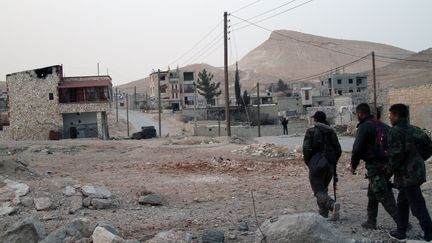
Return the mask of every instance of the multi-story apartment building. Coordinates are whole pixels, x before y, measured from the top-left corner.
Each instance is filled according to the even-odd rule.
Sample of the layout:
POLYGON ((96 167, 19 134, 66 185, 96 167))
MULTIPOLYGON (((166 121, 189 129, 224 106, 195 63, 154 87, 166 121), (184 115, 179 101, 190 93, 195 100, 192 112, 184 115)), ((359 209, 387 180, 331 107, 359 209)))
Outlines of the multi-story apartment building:
POLYGON ((341 74, 337 73, 326 76, 320 77, 321 85, 321 95, 328 95, 332 96, 339 95, 344 95, 354 93, 367 93, 368 88, 368 84, 367 73, 343 73, 341 74))

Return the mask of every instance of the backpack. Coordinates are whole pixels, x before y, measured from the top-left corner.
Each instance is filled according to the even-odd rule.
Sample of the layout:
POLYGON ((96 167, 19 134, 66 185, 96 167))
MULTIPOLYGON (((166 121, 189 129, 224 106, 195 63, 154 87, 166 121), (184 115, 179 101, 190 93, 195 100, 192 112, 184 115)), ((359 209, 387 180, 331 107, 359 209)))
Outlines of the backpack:
POLYGON ((409 127, 405 135, 406 135, 406 149, 409 150, 413 150, 418 152, 422 158, 424 160, 428 160, 432 155, 432 141, 428 134, 425 133, 421 128, 414 126, 409 126, 409 127))
POLYGON ((388 157, 389 146, 388 145, 388 137, 389 127, 384 123, 379 120, 375 119, 374 119, 371 121, 374 126, 375 130, 375 134, 374 141, 370 141, 373 143, 369 144, 368 143, 369 150, 371 154, 374 159, 384 159, 388 157))

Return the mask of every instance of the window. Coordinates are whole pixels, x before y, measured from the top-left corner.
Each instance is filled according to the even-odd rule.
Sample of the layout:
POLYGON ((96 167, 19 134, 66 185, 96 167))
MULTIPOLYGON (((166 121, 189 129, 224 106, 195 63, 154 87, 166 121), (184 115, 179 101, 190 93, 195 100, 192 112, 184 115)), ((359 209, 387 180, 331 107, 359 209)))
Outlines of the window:
POLYGON ((356 78, 356 82, 357 86, 361 85, 362 83, 362 78, 356 78))
POLYGON ((337 90, 338 95, 342 95, 343 94, 342 90, 337 90))
POLYGON ((349 79, 349 84, 353 84, 353 79, 349 79))
POLYGON ((49 93, 49 100, 54 100, 54 94, 53 93, 49 93))
POLYGON ((339 79, 337 80, 337 84, 341 85, 342 83, 342 81, 343 80, 339 79))
POLYGON ((359 88, 357 88, 357 93, 361 93, 361 89, 359 88))
POLYGON ((324 86, 324 81, 321 81, 321 86, 324 86))
POLYGON ((307 90, 305 90, 305 100, 309 100, 310 98, 309 91, 307 90))
POLYGON ((349 91, 349 93, 353 93, 354 92, 351 88, 349 91))
POLYGON ((184 72, 184 81, 193 81, 194 79, 194 73, 192 72, 184 72))

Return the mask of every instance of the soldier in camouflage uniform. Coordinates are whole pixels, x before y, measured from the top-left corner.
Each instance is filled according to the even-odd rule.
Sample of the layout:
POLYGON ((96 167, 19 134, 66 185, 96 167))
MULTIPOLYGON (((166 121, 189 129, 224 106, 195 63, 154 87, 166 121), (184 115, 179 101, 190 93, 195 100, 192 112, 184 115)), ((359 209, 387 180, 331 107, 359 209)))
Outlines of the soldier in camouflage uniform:
POLYGON ((340 204, 335 202, 328 194, 328 188, 329 184, 332 179, 337 180, 335 172, 337 163, 342 153, 340 144, 335 131, 329 125, 326 120, 326 115, 324 112, 318 111, 313 116, 315 123, 314 127, 307 130, 304 140, 303 149, 304 161, 309 168, 309 162, 315 154, 323 151, 328 162, 329 166, 325 168, 322 172, 317 175, 313 175, 310 173, 309 178, 312 189, 317 200, 320 215, 326 218, 329 216, 329 211, 333 211, 332 220, 339 220, 339 214, 340 204))
POLYGON ((425 162, 432 154, 432 143, 430 138, 420 128, 410 125, 408 119, 408 107, 402 104, 396 104, 390 107, 390 120, 393 126, 389 133, 388 142, 389 140, 390 168, 390 173, 394 173, 394 186, 400 190, 397 201, 399 221, 396 230, 389 233, 391 237, 400 241, 405 240, 409 217, 409 208, 413 214, 418 219, 421 227, 424 232, 424 238, 427 242, 432 240, 432 222, 420 187, 426 180, 426 173, 425 162))
MULTIPOLYGON (((356 114, 359 121, 356 138, 353 146, 351 162, 351 173, 354 174, 359 164, 360 160, 365 160, 367 172, 367 177, 369 181, 367 196, 368 196, 367 215, 367 221, 361 224, 365 229, 376 229, 379 204, 380 202, 384 208, 394 220, 397 224, 398 219, 396 202, 391 188, 389 178, 386 178, 385 172, 388 165, 388 157, 383 150, 381 156, 376 148, 378 127, 383 131, 383 135, 387 135, 390 127, 374 118, 371 114, 371 110, 368 104, 364 103, 357 106, 356 110, 356 114)), ((382 141, 386 147, 387 149, 387 145, 386 141, 382 141)))

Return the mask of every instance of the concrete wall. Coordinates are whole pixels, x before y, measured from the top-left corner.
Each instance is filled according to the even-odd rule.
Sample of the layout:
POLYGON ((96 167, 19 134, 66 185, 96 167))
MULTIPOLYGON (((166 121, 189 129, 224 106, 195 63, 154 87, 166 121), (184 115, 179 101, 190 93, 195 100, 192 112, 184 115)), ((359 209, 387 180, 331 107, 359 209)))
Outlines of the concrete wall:
POLYGON ((432 84, 425 85, 405 88, 391 89, 388 90, 388 99, 383 109, 383 119, 388 122, 388 109, 392 104, 401 103, 408 105, 410 109, 410 120, 412 124, 432 131, 432 94, 431 96, 432 88, 432 84))
MULTIPOLYGON (((232 126, 231 129, 232 135, 247 137, 258 137, 258 126, 232 126)), ((307 121, 303 120, 293 120, 289 122, 288 129, 289 135, 296 134, 304 134, 308 126, 307 121)), ((218 136, 219 132, 218 125, 214 124, 210 125, 198 125, 197 130, 197 136, 210 136, 214 137, 218 136)), ((267 125, 265 126, 261 126, 261 136, 276 136, 283 135, 283 129, 281 125, 267 125)), ((225 124, 221 124, 221 136, 226 136, 226 129, 225 124)))
POLYGON ((57 87, 62 75, 60 66, 53 66, 53 67, 21 72, 7 75, 7 83, 9 91, 9 101, 10 123, 10 127, 5 127, 5 131, 12 140, 45 140, 49 138, 49 130, 60 131, 63 122, 59 110, 59 100, 57 87), (51 92, 53 95, 53 100, 48 99, 51 92))

